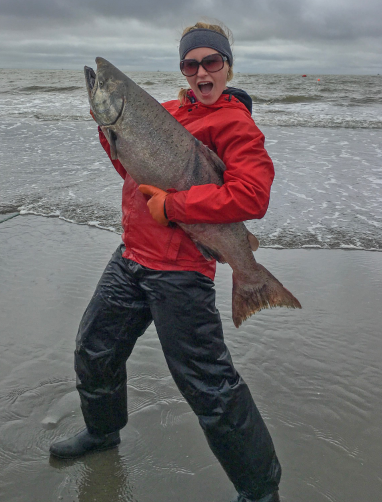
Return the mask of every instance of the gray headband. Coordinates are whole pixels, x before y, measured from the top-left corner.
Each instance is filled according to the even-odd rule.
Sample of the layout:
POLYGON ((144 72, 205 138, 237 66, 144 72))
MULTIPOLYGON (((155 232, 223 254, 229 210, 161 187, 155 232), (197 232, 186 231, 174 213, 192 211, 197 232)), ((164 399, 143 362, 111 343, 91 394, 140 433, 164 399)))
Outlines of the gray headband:
POLYGON ((225 36, 218 32, 212 30, 201 28, 190 30, 181 38, 179 48, 180 59, 183 60, 188 52, 194 49, 204 47, 212 48, 228 58, 229 67, 233 65, 233 57, 229 41, 225 36))

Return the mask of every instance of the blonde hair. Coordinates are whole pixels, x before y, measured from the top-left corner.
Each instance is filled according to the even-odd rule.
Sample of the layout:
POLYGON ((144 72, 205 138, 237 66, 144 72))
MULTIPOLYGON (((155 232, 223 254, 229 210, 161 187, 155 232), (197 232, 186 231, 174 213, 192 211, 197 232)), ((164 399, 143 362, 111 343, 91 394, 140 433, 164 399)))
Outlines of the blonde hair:
MULTIPOLYGON (((185 28, 182 34, 181 38, 187 33, 193 30, 198 29, 208 29, 219 33, 226 37, 231 45, 233 44, 233 36, 231 30, 222 23, 215 24, 208 22, 198 21, 195 25, 185 28)), ((178 95, 178 99, 182 105, 186 103, 188 89, 181 88, 178 95)), ((228 71, 227 78, 227 82, 233 79, 233 69, 231 65, 228 71)))

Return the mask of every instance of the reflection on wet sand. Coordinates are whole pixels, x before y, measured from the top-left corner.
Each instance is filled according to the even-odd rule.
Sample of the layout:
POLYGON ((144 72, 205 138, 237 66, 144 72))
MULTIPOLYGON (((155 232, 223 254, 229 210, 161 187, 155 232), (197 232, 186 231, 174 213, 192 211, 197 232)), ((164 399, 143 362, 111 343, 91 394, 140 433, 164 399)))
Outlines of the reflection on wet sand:
POLYGON ((59 460, 51 456, 49 459, 49 465, 53 468, 64 473, 72 470, 67 468, 76 466, 76 477, 73 478, 69 475, 62 487, 62 494, 58 492, 58 500, 62 499, 72 491, 78 498, 78 502, 93 502, 99 500, 103 501, 116 502, 124 501, 129 502, 135 501, 128 477, 128 473, 123 464, 123 460, 117 449, 113 449, 103 452, 102 454, 96 453, 87 456, 80 460, 59 460))

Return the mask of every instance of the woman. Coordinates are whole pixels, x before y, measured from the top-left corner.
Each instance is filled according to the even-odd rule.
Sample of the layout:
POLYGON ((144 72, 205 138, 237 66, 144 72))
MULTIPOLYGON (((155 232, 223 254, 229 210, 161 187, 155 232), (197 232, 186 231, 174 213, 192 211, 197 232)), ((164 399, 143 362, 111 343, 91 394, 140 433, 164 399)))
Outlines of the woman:
MULTIPOLYGON (((171 373, 180 391, 197 415, 210 447, 238 491, 237 502, 277 502, 281 469, 268 431, 254 403, 247 386, 235 369, 224 341, 219 313, 216 308, 213 285, 215 262, 206 260, 191 240, 175 223, 228 223, 262 217, 266 212, 274 173, 272 163, 264 147, 264 138, 251 119, 251 98, 243 91, 226 86, 232 76, 233 58, 228 36, 220 26, 198 23, 185 30, 180 42, 180 69, 187 79, 190 89, 181 91, 179 99, 165 103, 164 107, 197 138, 217 153, 225 163, 224 184, 195 186, 186 191, 169 193, 148 185, 137 186, 117 160, 111 161, 124 179, 122 198, 123 243, 114 254, 107 266, 81 322, 76 342, 75 363, 77 382, 86 428, 74 437, 53 444, 50 450, 53 455, 63 458, 74 458, 91 451, 115 447, 120 441, 119 430, 127 424, 126 363, 137 340, 153 320, 171 373)), ((99 130, 101 144, 110 157, 110 146, 103 132, 99 130)))

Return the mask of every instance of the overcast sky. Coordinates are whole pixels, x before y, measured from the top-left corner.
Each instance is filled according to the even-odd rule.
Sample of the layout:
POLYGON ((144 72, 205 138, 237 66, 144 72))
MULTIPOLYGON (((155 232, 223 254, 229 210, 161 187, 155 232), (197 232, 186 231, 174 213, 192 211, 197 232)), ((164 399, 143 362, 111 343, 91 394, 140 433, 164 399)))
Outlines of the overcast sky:
POLYGON ((232 30, 234 38, 235 71, 252 73, 382 74, 382 0, 137 0, 0 0, 0 68, 49 68, 82 69, 84 65, 94 66, 94 57, 102 56, 125 70, 178 70, 178 45, 182 29, 203 17, 221 20, 232 30))

